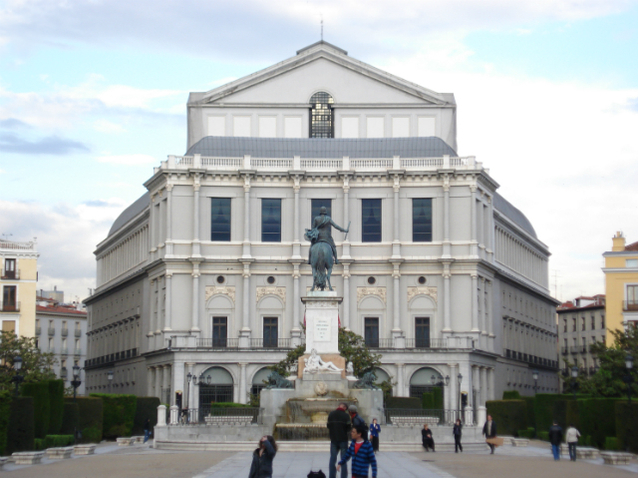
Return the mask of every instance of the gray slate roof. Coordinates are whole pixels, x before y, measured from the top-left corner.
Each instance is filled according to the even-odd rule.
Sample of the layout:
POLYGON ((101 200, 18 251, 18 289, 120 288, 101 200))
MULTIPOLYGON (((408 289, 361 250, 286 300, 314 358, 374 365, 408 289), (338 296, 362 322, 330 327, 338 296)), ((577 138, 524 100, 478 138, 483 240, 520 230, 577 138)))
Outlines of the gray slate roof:
POLYGON ((138 199, 132 204, 123 211, 114 222, 108 234, 109 237, 126 224, 132 219, 138 215, 142 212, 149 206, 150 202, 150 193, 146 192, 138 199))
POLYGON ((535 231, 531 223, 521 211, 515 207, 499 194, 495 192, 494 197, 494 208, 502 214, 535 238, 538 239, 535 231))
POLYGON ((296 155, 305 158, 339 158, 346 156, 353 158, 391 158, 396 155, 406 158, 425 157, 440 157, 444 155, 457 156, 456 152, 440 138, 436 137, 378 138, 370 139, 316 138, 264 138, 242 137, 217 137, 209 136, 203 138, 188 149, 186 156, 197 154, 204 156, 225 157, 242 157, 246 155, 257 158, 291 158, 296 155))

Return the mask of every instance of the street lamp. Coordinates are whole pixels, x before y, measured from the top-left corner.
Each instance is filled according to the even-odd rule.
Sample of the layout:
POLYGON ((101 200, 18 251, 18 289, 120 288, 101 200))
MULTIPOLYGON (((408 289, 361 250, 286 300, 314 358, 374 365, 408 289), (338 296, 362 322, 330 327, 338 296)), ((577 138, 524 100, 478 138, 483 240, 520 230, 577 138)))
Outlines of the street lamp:
POLYGON ((71 381, 71 384, 73 388, 74 394, 73 393, 74 403, 76 400, 76 395, 77 389, 81 384, 82 383, 80 379, 80 370, 81 370, 78 364, 76 364, 72 367, 73 371, 73 381, 71 381))
POLYGON ((461 386, 463 377, 461 373, 460 372, 457 376, 458 392, 458 399, 459 413, 458 417, 460 420, 461 416, 462 407, 461 404, 461 386))
POLYGON ((577 384, 576 380, 578 376, 579 368, 575 365, 574 365, 571 370, 571 375, 573 380, 572 382, 572 386, 574 398, 574 401, 576 398, 576 392, 577 384))
POLYGON ((631 385, 633 381, 633 378, 631 374, 631 371, 633 367, 633 357, 631 354, 627 353, 625 360, 626 367, 627 371, 627 375, 625 377, 625 382, 627 383, 627 387, 628 403, 631 404, 631 385))
POLYGON ((20 373, 22 366, 22 359, 19 355, 13 358, 13 366, 16 372, 16 373, 12 379, 13 382, 15 382, 15 396, 18 397, 19 395, 19 388, 20 384, 24 381, 24 377, 20 373))
POLYGON ((109 393, 111 393, 111 385, 113 380, 114 374, 115 373, 111 370, 110 369, 107 373, 107 377, 109 385, 109 393))
POLYGON ((532 373, 532 374, 534 381, 534 392, 535 396, 537 394, 538 386, 539 371, 536 369, 534 369, 532 373))

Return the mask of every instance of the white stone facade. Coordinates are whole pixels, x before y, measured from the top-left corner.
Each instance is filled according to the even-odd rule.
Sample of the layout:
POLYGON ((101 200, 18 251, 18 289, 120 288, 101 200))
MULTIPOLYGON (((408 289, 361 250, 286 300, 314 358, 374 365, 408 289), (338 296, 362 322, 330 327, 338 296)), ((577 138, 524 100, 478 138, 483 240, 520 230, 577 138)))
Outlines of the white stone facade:
POLYGON ((344 228, 351 224, 348 236, 333 229, 340 264, 333 269, 332 283, 340 298, 340 324, 367 338, 382 355, 382 370, 392 379, 396 396, 409 396, 411 386, 428 386, 430 374, 452 377, 445 389, 446 408, 457 409, 461 392, 468 393, 468 405, 477 407, 507 390, 506 371, 523 374, 539 367, 546 392, 558 390, 554 300, 549 296, 547 266, 549 252, 523 215, 495 192, 499 186, 475 157, 457 157, 454 95, 432 92, 354 60, 337 48, 322 42, 277 65, 207 93, 192 93, 188 103, 189 155, 168 157, 145 184, 149 193, 123 213, 97 251, 98 288, 89 300, 89 391, 107 391, 106 372, 129 376, 118 391, 157 396, 174 405, 178 391, 191 408, 198 405, 197 388, 186 380, 187 374, 209 375, 232 390, 232 400, 245 402, 253 384, 260 384, 264 367, 281 360, 289 349, 303 343, 304 307, 301 300, 313 283, 303 231, 311 225, 313 199, 331 200, 331 218, 344 228), (286 119, 299 116, 301 136, 309 137, 309 98, 319 90, 333 95, 334 140, 286 139, 286 119), (212 240, 214 197, 230 200, 230 224, 228 240, 212 240), (279 241, 263 242, 263 206, 268 199, 280 200, 279 241), (430 239, 415 241, 415 201, 426 198, 431 206, 430 239), (364 202, 373 199, 380 208, 381 225, 374 241, 364 240, 364 202), (510 316, 535 331, 515 339, 507 332, 510 316), (452 154, 433 155, 410 144, 442 146, 452 154), (211 156, 202 148, 222 144, 233 152, 211 156), (354 153, 369 146, 381 148, 366 157, 354 153), (275 137, 259 140, 260 125, 275 137), (231 138, 235 127, 249 137, 231 138), (368 139, 366 125, 375 130, 376 139, 368 139), (526 354, 506 357, 505 348, 526 354), (358 139, 343 140, 343 131, 358 139))

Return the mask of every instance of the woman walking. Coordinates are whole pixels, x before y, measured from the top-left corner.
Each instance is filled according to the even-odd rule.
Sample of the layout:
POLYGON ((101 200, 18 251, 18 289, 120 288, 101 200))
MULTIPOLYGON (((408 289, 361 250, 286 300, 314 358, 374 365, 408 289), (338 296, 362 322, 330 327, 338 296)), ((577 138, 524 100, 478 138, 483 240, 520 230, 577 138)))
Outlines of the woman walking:
POLYGON ((462 424, 460 419, 457 419, 454 425, 453 429, 453 433, 455 445, 455 453, 458 453, 459 449, 463 453, 463 449, 461 444, 462 428, 462 424))
POLYGON ((377 422, 377 418, 374 418, 371 425, 370 426, 370 431, 371 441, 373 448, 373 450, 375 453, 379 451, 379 440, 380 426, 377 422))
POLYGON ((271 478, 273 473, 272 463, 277 451, 277 445, 273 436, 268 435, 262 437, 259 443, 259 448, 256 449, 253 454, 253 458, 249 475, 249 478, 271 478))

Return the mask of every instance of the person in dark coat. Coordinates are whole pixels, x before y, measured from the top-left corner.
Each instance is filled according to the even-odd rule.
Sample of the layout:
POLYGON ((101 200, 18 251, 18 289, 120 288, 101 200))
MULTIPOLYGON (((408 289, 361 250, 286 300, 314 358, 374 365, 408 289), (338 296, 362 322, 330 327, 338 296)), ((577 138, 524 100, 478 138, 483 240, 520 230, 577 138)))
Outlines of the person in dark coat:
POLYGON ((424 424, 422 431, 421 429, 422 439, 422 444, 428 453, 430 447, 434 453, 435 449, 434 442, 432 432, 429 428, 428 424, 424 424))
POLYGON ((561 427, 560 427, 555 420, 549 430, 549 440, 551 444, 554 458, 555 462, 560 460, 560 447, 562 440, 563 436, 563 432, 561 427))
MULTIPOLYGON (((341 460, 345 457, 348 447, 348 437, 351 427, 351 421, 350 416, 347 411, 347 403, 340 403, 338 408, 328 414, 327 426, 329 430, 330 438, 330 450, 329 473, 329 478, 336 478, 336 469, 337 457, 340 453, 341 460)), ((344 464, 341 470, 341 478, 347 478, 347 465, 344 464)))
POLYGON ((371 425, 370 426, 370 433, 372 446, 375 453, 378 452, 379 448, 379 434, 381 430, 380 426, 377 422, 377 418, 374 418, 371 425))
MULTIPOLYGON (((487 415, 487 420, 484 425, 482 432, 483 435, 485 435, 486 439, 496 438, 497 434, 497 430, 496 423, 492 419, 491 415, 487 415)), ((488 442, 488 446, 489 446, 491 450, 491 454, 494 454, 495 447, 494 444, 488 442)))
POLYGON ((268 435, 262 437, 259 443, 259 447, 253 453, 253 458, 248 478, 271 478, 273 474, 272 464, 277 451, 277 445, 273 436, 268 435))
POLYGON ((455 453, 458 453, 459 449, 463 453, 463 449, 461 444, 462 430, 462 424, 460 419, 457 419, 453 427, 453 434, 455 445, 455 453))
POLYGON ((153 427, 152 426, 149 418, 147 418, 144 424, 144 439, 143 443, 145 443, 149 440, 151 433, 153 427))

